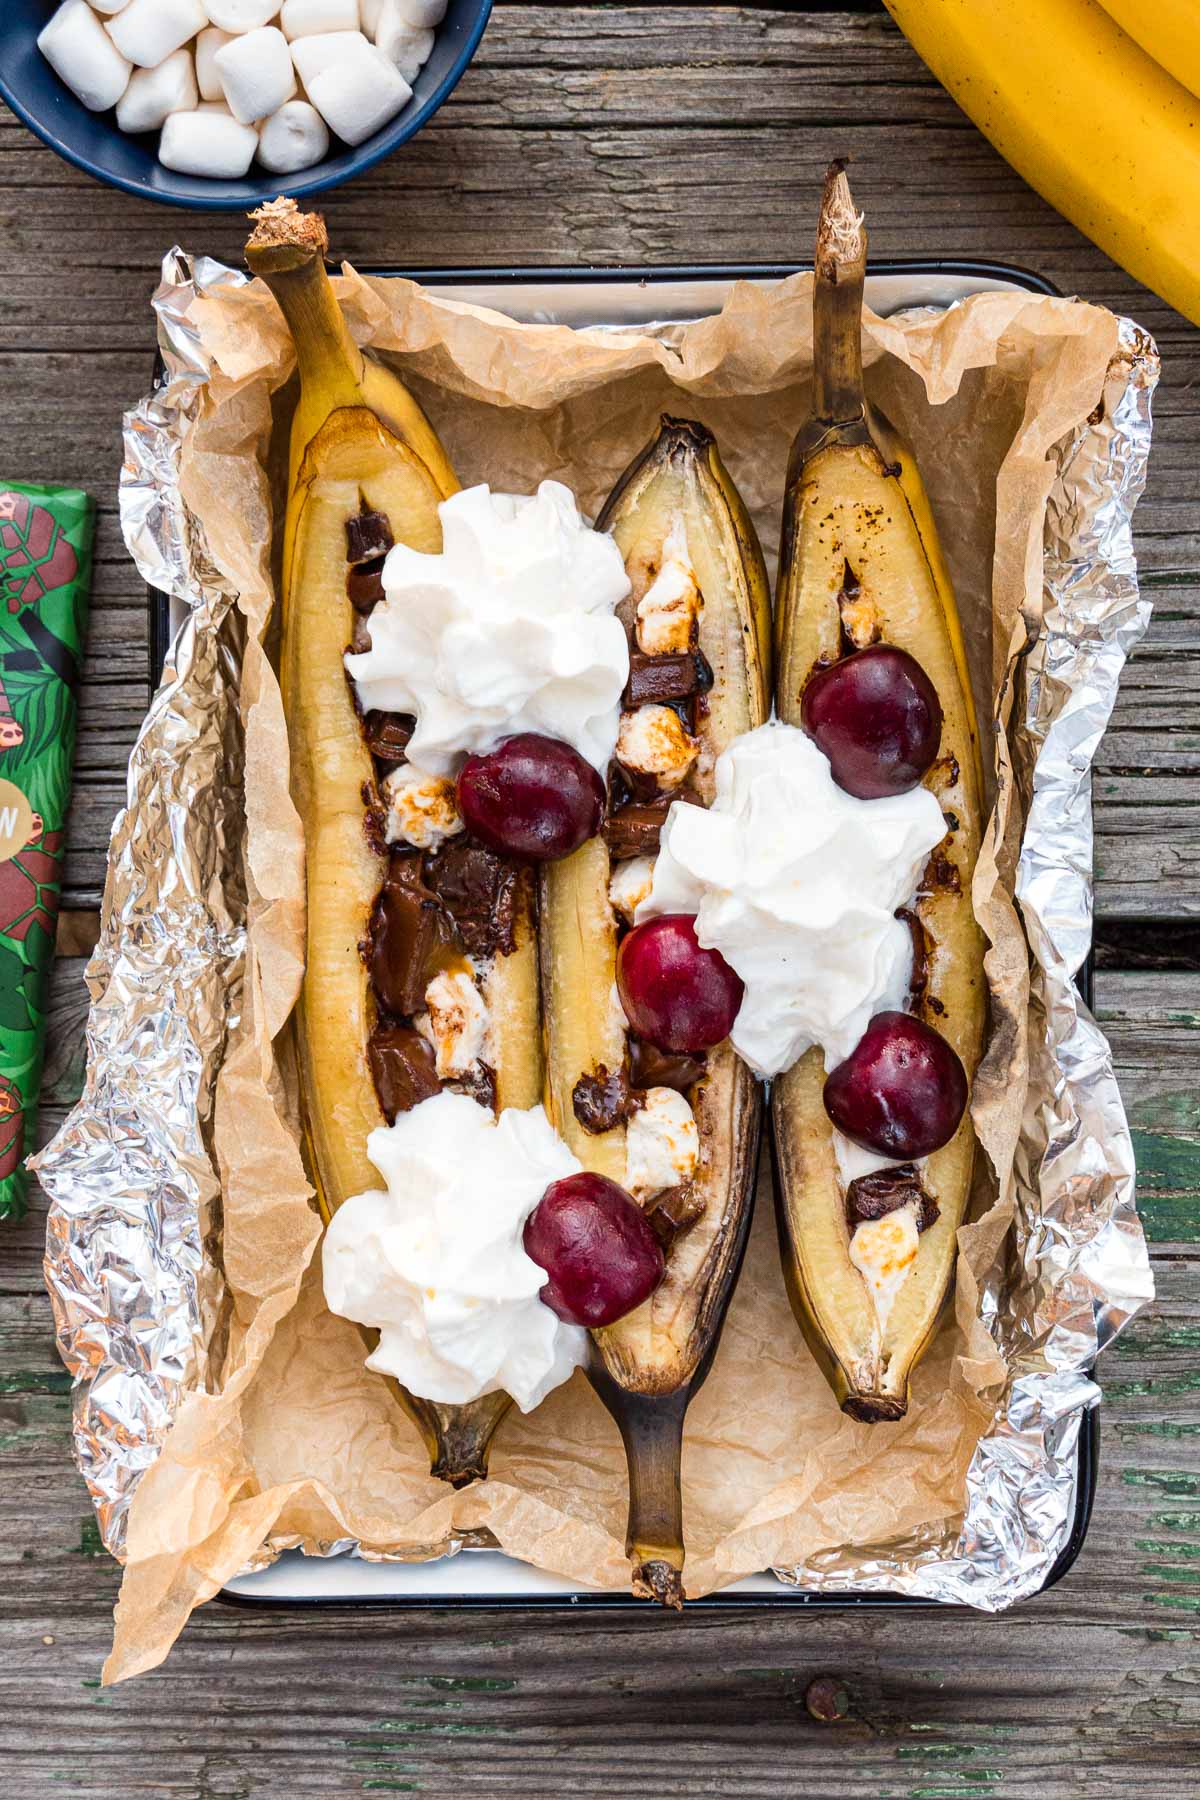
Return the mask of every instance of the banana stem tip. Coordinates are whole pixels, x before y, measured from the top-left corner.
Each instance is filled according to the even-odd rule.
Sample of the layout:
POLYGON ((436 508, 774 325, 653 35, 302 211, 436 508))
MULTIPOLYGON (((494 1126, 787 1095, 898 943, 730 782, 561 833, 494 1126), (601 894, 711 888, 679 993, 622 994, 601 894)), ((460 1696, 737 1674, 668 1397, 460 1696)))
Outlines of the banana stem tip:
POLYGON ((670 1610, 681 1611, 685 1597, 681 1570, 663 1559, 649 1559, 636 1564, 633 1570, 632 1591, 635 1597, 651 1600, 670 1610))
POLYGON ((818 279, 835 284, 849 277, 857 277, 866 267, 867 243, 864 216, 855 206, 843 160, 837 159, 829 166, 824 183, 817 231, 815 261, 818 279))
POLYGON ((314 253, 324 259, 328 249, 328 237, 323 217, 318 213, 302 213, 294 199, 281 197, 265 204, 249 215, 255 227, 247 243, 247 250, 263 250, 290 247, 314 253))

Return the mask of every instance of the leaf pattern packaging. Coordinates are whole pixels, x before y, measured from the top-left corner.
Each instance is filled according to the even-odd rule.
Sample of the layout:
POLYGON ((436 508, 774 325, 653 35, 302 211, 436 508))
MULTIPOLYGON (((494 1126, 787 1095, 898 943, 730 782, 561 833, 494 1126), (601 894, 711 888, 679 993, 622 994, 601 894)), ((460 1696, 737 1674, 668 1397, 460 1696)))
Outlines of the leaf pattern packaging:
POLYGON ((81 491, 0 483, 0 1221, 19 1217, 25 1207, 25 1154, 31 1151, 43 1057, 47 987, 61 887, 61 870, 76 721, 76 694, 87 614, 95 502, 81 491))

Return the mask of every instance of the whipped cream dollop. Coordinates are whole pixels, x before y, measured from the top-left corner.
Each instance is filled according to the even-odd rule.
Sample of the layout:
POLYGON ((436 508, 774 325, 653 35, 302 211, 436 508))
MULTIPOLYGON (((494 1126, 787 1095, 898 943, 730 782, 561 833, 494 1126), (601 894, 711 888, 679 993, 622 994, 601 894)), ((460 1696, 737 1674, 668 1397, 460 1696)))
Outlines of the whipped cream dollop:
POLYGON ((366 1150, 386 1186, 346 1199, 326 1230, 323 1249, 324 1292, 331 1311, 380 1331, 379 1345, 367 1359, 367 1367, 391 1375, 420 1397, 444 1403, 465 1403, 500 1389, 509 1391, 522 1411, 530 1411, 587 1358, 588 1332, 560 1320, 538 1297, 547 1275, 523 1250, 524 1223, 551 1182, 579 1171, 581 1165, 552 1127, 542 1107, 504 1110, 497 1118, 470 1097, 445 1090, 369 1134, 366 1150))
POLYGON ((631 590, 620 553, 611 537, 590 528, 568 487, 546 480, 532 498, 493 493, 485 484, 460 492, 439 505, 444 549, 434 556, 397 544, 386 558, 382 576, 385 597, 369 615, 370 650, 345 657, 363 708, 414 714, 418 724, 406 752, 411 763, 437 777, 453 775, 464 753, 489 751, 505 737, 527 730, 568 742, 604 775, 614 750, 629 664, 625 630, 614 610, 631 590))
POLYGON ((694 913, 699 944, 719 950, 745 983, 744 997, 730 1038, 735 1049, 757 1074, 768 1078, 790 1067, 813 1044, 821 1046, 828 1070, 852 1051, 875 1012, 904 1007, 911 974, 911 939, 894 911, 913 896, 929 853, 947 832, 938 800, 923 786, 898 796, 863 801, 836 786, 825 754, 798 728, 773 721, 739 737, 722 752, 715 765, 715 798, 709 808, 673 803, 664 825, 650 895, 637 906, 637 922, 668 912, 694 913))

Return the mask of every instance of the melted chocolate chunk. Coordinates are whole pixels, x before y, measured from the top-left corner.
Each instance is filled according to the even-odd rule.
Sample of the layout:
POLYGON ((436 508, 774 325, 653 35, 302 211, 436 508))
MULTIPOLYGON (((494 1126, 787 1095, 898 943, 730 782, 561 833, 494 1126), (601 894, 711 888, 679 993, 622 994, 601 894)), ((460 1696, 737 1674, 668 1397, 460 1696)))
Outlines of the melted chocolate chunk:
POLYGON ((372 562, 386 555, 395 544, 388 519, 384 514, 365 508, 362 512, 346 521, 347 561, 356 565, 372 562))
POLYGON ((384 559, 380 557, 353 568, 347 578, 347 593, 356 611, 367 615, 384 597, 382 574, 384 559))
POLYGON ((604 825, 604 836, 614 861, 641 855, 656 855, 659 849, 661 828, 672 801, 679 800, 688 803, 701 804, 696 795, 677 791, 651 800, 635 800, 610 813, 604 825))
POLYGON ((647 1201, 643 1209, 648 1221, 665 1250, 669 1251, 674 1242, 703 1215, 704 1205, 693 1185, 687 1184, 665 1190, 647 1201))
POLYGON ((465 1074, 446 1084, 453 1090, 463 1093, 474 1099, 480 1105, 495 1112, 497 1093, 495 1072, 489 1064, 479 1061, 465 1074))
POLYGON ((913 1201, 917 1202, 917 1231, 922 1232, 937 1222, 940 1210, 936 1202, 923 1187, 915 1165, 910 1163, 858 1177, 850 1183, 846 1196, 847 1218, 851 1231, 861 1222, 880 1218, 913 1201))
POLYGON ((909 931, 912 945, 912 972, 910 982, 910 997, 913 1011, 919 1010, 927 989, 929 976, 930 940, 923 923, 915 912, 907 908, 899 908, 894 916, 906 925, 909 931))
POLYGON ((698 690, 698 655, 691 653, 649 655, 631 650, 629 680, 623 696, 623 705, 628 709, 647 703, 661 703, 688 698, 698 690))
POLYGON ((581 1075, 575 1085, 572 1096, 574 1114, 581 1127, 590 1134, 597 1135, 609 1131, 627 1117, 631 1109, 630 1083, 623 1068, 611 1073, 604 1064, 600 1064, 592 1072, 581 1075))
POLYGON ((519 874, 515 866, 468 836, 458 836, 425 857, 425 880, 454 918, 467 950, 475 955, 511 954, 515 946, 515 927, 519 874))
POLYGON ((412 715, 376 710, 366 712, 363 722, 364 733, 367 745, 372 754, 385 762, 398 763, 404 760, 409 742, 415 730, 416 722, 412 715))
POLYGON ((422 882, 419 855, 397 852, 389 861, 387 875, 372 916, 369 964, 373 990, 382 1009, 395 1016, 411 1016, 423 1008, 426 985, 459 946, 454 921, 433 892, 422 882))
POLYGON ((923 874, 918 892, 919 897, 931 895, 938 891, 955 894, 961 893, 961 883, 958 868, 945 854, 940 845, 931 852, 923 874))
POLYGON ((417 1031, 407 1026, 377 1024, 368 1040, 368 1058, 381 1108, 390 1125, 399 1115, 440 1091, 434 1050, 417 1031))
POLYGON ((703 1055, 690 1055, 667 1052, 631 1034, 629 1040, 630 1079, 633 1088, 669 1087, 684 1094, 705 1073, 706 1063, 703 1055))

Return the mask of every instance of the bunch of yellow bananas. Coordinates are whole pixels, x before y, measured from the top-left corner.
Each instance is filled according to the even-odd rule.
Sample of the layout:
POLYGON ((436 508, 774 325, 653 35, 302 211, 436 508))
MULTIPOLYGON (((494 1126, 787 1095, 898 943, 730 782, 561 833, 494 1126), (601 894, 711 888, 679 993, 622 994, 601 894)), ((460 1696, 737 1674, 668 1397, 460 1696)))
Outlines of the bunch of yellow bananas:
POLYGON ((888 10, 913 46, 969 117, 1031 185, 1136 278, 1154 290, 1196 324, 1200 316, 1200 0, 988 0, 885 0, 888 10))

